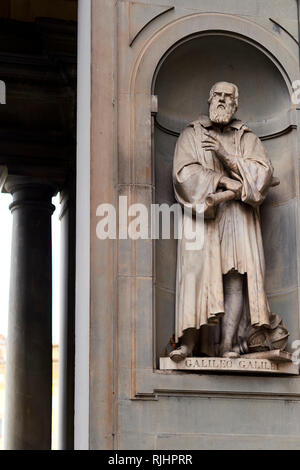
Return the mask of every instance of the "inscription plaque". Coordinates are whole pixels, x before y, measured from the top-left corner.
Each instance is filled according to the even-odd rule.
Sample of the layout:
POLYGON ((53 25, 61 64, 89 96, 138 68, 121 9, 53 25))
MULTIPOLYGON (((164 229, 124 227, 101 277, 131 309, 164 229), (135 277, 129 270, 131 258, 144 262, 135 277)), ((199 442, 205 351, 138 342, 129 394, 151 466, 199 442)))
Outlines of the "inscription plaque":
POLYGON ((284 362, 267 359, 253 358, 246 358, 242 357, 238 358, 199 357, 189 357, 178 363, 174 362, 169 357, 160 358, 160 370, 208 371, 234 372, 247 373, 279 374, 298 375, 299 371, 299 367, 290 361, 284 362))

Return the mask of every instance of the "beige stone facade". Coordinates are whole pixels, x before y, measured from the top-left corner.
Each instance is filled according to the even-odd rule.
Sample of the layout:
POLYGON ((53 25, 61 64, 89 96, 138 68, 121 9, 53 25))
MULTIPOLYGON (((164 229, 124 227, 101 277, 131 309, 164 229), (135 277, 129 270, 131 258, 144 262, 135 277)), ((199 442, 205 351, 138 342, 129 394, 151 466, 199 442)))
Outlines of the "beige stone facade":
POLYGON ((211 85, 220 79, 237 83, 241 90, 240 117, 263 141, 282 186, 271 190, 262 212, 262 226, 266 260, 266 288, 271 308, 282 316, 291 334, 290 343, 299 337, 299 247, 298 108, 291 100, 293 92, 292 83, 299 78, 299 63, 297 1, 258 1, 199 2, 194 0, 126 1, 92 0, 91 108, 90 267, 90 362, 88 443, 91 449, 130 449, 295 448, 299 448, 300 378, 267 376, 178 372, 158 370, 158 360, 174 331, 176 240, 110 240, 102 241, 96 238, 97 208, 101 203, 117 204, 119 195, 128 195, 129 201, 149 205, 152 201, 174 203, 171 170, 176 140, 185 125, 207 109, 206 98, 211 85), (153 95, 157 96, 158 110, 152 108, 153 95), (240 420, 241 412, 246 419, 240 420))

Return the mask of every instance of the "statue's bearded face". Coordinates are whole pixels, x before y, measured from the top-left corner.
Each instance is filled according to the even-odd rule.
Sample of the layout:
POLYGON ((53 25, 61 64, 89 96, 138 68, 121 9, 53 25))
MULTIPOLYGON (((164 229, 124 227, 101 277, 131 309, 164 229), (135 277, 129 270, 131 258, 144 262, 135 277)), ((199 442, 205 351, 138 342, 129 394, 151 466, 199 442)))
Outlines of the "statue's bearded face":
POLYGON ((232 86, 218 85, 213 91, 210 102, 209 114, 212 122, 223 125, 227 125, 232 119, 237 109, 237 101, 235 95, 235 90, 232 86))

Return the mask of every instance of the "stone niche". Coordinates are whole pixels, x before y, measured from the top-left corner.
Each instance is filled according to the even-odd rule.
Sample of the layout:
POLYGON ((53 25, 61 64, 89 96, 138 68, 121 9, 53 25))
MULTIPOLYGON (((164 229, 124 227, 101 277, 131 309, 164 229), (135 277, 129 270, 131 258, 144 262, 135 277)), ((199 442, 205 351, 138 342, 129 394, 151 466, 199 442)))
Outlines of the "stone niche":
MULTIPOLYGON (((261 209, 262 225, 266 263, 266 287, 272 311, 281 316, 290 333, 289 350, 293 340, 299 338, 299 311, 297 251, 297 232, 296 211, 297 207, 296 154, 295 150, 297 138, 296 111, 292 109, 289 88, 286 78, 273 59, 247 40, 225 34, 211 34, 191 36, 174 45, 162 58, 154 76, 152 92, 158 98, 158 113, 153 116, 154 124, 153 142, 155 167, 155 202, 171 204, 175 202, 172 184, 172 168, 175 145, 179 134, 189 122, 197 118, 199 114, 206 114, 208 110, 207 100, 211 86, 217 81, 223 80, 236 83, 240 90, 240 103, 238 115, 263 141, 275 170, 275 174, 281 181, 280 186, 270 190, 268 197, 261 209)), ((166 346, 174 332, 177 240, 156 240, 155 245, 155 296, 156 366, 160 357, 165 355, 166 346)))

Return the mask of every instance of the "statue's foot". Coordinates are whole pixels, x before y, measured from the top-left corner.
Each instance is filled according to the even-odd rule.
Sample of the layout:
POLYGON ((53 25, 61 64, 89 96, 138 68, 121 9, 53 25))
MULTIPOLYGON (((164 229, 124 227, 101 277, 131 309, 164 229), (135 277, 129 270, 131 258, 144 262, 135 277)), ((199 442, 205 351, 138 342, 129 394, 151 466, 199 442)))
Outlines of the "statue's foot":
POLYGON ((240 354, 234 351, 226 351, 228 352, 224 352, 222 357, 227 358, 233 359, 235 358, 239 358, 240 356, 240 354))
POLYGON ((174 362, 178 363, 184 360, 188 355, 188 350, 187 346, 183 345, 171 352, 169 356, 174 362))

